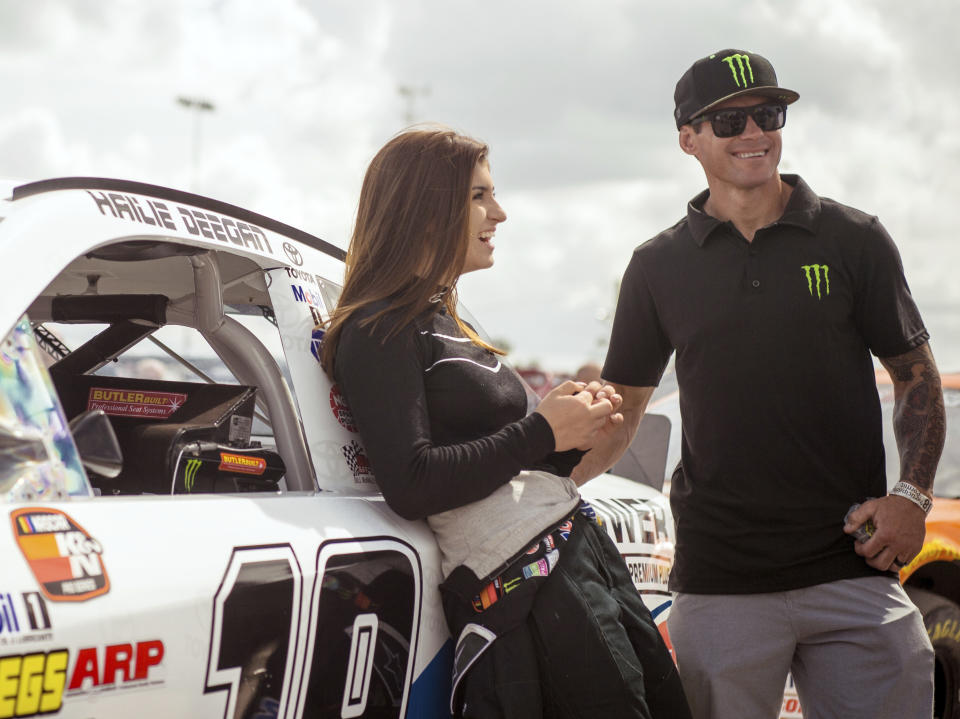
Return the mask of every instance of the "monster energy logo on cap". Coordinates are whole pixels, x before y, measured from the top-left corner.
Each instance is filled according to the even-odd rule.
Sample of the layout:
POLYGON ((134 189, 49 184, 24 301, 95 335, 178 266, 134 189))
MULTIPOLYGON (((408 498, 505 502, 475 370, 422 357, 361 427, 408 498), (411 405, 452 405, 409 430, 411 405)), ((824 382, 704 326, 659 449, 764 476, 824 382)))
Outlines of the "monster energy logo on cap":
POLYGON ((810 295, 813 296, 815 289, 817 298, 820 299, 824 296, 828 296, 830 291, 829 278, 829 269, 828 265, 812 264, 802 266, 807 282, 810 295), (823 292, 821 292, 821 271, 823 276, 823 292))
POLYGON ((191 492, 194 486, 197 473, 203 462, 199 459, 193 458, 186 461, 184 480, 185 488, 188 493, 191 492))
POLYGON ((728 48, 720 50, 698 60, 685 72, 678 82, 674 94, 675 105, 674 118, 678 129, 687 123, 725 101, 746 94, 757 95, 770 98, 781 104, 787 105, 797 100, 799 96, 796 92, 779 86, 776 74, 770 62, 761 55, 741 49, 728 48))
POLYGON ((722 58, 722 62, 726 62, 738 87, 746 87, 754 82, 754 77, 749 55, 738 53, 722 58))

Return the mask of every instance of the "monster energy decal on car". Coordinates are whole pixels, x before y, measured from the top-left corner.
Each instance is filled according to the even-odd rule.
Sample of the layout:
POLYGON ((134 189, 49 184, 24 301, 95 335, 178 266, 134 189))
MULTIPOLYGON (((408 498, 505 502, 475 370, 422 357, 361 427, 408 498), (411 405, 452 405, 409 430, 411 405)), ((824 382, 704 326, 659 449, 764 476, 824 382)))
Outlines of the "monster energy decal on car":
POLYGON ((197 473, 202 463, 200 459, 192 458, 194 459, 188 459, 185 466, 184 483, 185 490, 192 493, 197 473))
POLYGON ((746 87, 754 82, 754 77, 749 56, 745 54, 738 53, 722 58, 721 61, 726 63, 730 69, 737 87, 746 87), (749 73, 749 81, 746 74, 749 73))
POLYGON ((830 291, 829 278, 829 269, 828 265, 814 264, 801 266, 807 281, 808 291, 812 297, 816 291, 816 297, 821 300, 823 296, 828 296, 830 291))

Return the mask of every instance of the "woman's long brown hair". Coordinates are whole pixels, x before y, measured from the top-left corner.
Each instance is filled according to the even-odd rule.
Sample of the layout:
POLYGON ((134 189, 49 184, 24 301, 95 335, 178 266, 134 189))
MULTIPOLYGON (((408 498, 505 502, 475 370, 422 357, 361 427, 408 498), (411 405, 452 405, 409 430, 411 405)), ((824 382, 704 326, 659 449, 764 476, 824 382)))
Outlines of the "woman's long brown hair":
POLYGON ((355 226, 347 253, 344 286, 337 305, 328 321, 321 351, 321 363, 326 374, 333 380, 336 352, 343 327, 354 313, 376 301, 390 298, 390 306, 363 321, 363 325, 375 324, 387 312, 399 311, 385 336, 393 335, 431 307, 443 306, 470 340, 498 354, 504 353, 482 341, 456 314, 456 282, 462 270, 467 253, 471 180, 476 164, 487 159, 487 145, 447 128, 413 128, 396 135, 378 152, 368 168, 362 185, 355 226), (430 301, 442 288, 448 288, 439 303, 430 301))

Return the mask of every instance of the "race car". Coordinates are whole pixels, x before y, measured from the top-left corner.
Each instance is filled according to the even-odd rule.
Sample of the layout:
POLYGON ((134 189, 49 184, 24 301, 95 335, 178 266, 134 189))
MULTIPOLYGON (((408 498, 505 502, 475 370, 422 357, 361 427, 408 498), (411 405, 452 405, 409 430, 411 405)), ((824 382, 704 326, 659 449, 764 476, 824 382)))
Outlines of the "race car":
MULTIPOLYGON (((439 549, 424 521, 404 521, 384 504, 348 407, 319 366, 320 324, 336 305, 346 253, 329 242, 254 212, 193 194, 136 182, 98 178, 59 178, 5 188, 0 201, 0 265, 7 267, 0 314, 0 509, 6 518, 0 529, 0 718, 44 715, 71 717, 448 717, 453 644, 441 611, 437 588, 441 580, 439 549)), ((656 488, 607 474, 582 488, 601 522, 621 549, 647 606, 663 629, 671 601, 665 584, 673 559, 673 523, 668 504, 656 488)), ((654 421, 651 440, 664 444, 636 455, 637 475, 663 479, 669 429, 654 421)))

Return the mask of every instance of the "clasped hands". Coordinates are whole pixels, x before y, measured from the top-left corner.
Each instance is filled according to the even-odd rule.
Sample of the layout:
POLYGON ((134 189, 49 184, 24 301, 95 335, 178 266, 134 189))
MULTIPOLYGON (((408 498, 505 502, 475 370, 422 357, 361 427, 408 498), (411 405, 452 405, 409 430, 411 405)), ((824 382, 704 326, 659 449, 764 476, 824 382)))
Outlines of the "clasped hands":
POLYGON ((623 415, 617 411, 622 403, 622 399, 613 386, 599 381, 586 383, 569 380, 559 385, 544 397, 536 411, 546 419, 553 432, 555 440, 555 451, 575 449, 589 450, 598 440, 623 422, 623 415))

